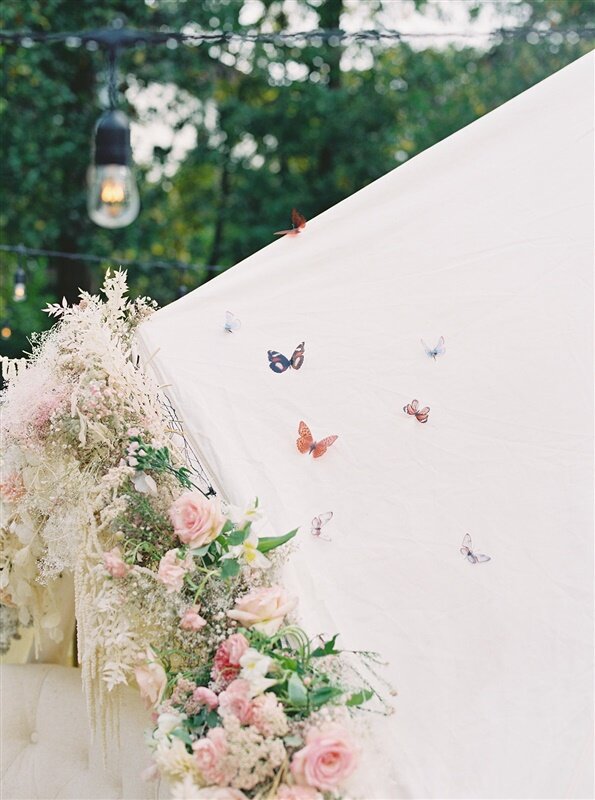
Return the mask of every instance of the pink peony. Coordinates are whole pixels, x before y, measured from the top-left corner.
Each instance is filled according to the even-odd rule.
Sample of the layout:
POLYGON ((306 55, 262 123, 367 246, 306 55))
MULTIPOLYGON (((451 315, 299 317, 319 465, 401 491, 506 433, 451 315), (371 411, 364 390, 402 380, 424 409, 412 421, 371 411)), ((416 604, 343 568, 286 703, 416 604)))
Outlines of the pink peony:
POLYGON ((248 681, 237 679, 232 682, 225 691, 219 695, 219 715, 230 714, 234 716, 244 725, 250 724, 252 712, 252 702, 250 694, 250 685, 248 681))
POLYGON ((237 621, 245 627, 253 627, 258 631, 268 636, 275 634, 281 626, 286 615, 295 607, 297 600, 288 596, 282 587, 277 586, 255 589, 237 601, 234 609, 227 612, 228 617, 237 621))
POLYGON ((167 683, 167 676, 161 664, 156 660, 156 656, 150 648, 146 652, 147 660, 144 664, 138 665, 135 669, 135 675, 140 691, 141 696, 148 708, 155 706, 159 703, 165 691, 167 683))
POLYGON ((347 731, 339 725, 330 723, 319 728, 313 727, 309 730, 306 739, 306 746, 294 754, 291 765, 291 771, 296 782, 301 785, 312 786, 323 791, 333 791, 355 770, 357 762, 357 750, 347 731))
POLYGON ((294 785, 295 786, 289 786, 286 784, 281 784, 277 790, 275 800, 323 800, 322 795, 315 789, 311 787, 294 785))
POLYGON ((216 694, 211 690, 206 687, 200 686, 195 689, 191 699, 200 705, 205 705, 211 710, 215 709, 219 704, 219 700, 216 694))
POLYGON ((243 634, 233 634, 220 644, 214 659, 213 678, 221 684, 226 685, 236 678, 240 671, 240 660, 249 647, 249 642, 243 634))
POLYGON ((199 606, 193 606, 185 610, 180 622, 180 626, 183 630, 192 631, 197 631, 203 628, 208 622, 198 613, 199 609, 199 606))
POLYGON ((185 574, 193 569, 193 561, 191 556, 189 555, 183 560, 178 557, 179 549, 172 549, 165 554, 160 561, 157 578, 167 587, 167 592, 181 591, 183 584, 185 574))
POLYGON ((195 742, 191 745, 194 751, 196 765, 203 779, 209 783, 219 783, 223 778, 221 767, 221 762, 227 751, 227 743, 225 731, 222 728, 219 727, 210 729, 206 737, 195 742))
POLYGON ((113 578, 122 578, 127 576, 131 569, 131 566, 127 564, 122 560, 120 551, 117 546, 110 551, 103 554, 104 563, 106 569, 113 578))
POLYGON ((214 540, 219 534, 225 522, 225 518, 221 511, 218 499, 207 499, 198 490, 183 493, 172 505, 169 512, 175 533, 182 542, 192 547, 200 547, 214 540))

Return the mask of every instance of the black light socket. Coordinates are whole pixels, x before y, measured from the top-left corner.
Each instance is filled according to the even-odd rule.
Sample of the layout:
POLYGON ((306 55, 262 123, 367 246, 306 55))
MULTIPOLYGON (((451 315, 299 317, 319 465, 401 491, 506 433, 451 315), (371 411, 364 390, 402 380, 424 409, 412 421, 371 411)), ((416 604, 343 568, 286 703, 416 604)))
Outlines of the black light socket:
POLYGON ((99 119, 96 126, 94 141, 95 145, 94 162, 98 166, 111 164, 127 166, 131 163, 130 129, 128 119, 124 113, 118 110, 108 110, 99 119))

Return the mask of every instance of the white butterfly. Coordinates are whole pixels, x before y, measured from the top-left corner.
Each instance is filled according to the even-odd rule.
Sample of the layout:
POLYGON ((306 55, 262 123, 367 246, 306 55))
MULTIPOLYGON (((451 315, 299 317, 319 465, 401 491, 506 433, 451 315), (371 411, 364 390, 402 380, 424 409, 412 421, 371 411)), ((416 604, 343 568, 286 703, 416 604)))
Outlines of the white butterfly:
POLYGON ((311 534, 327 541, 330 541, 330 538, 321 535, 321 530, 324 525, 331 520, 333 516, 333 512, 329 511, 321 514, 313 518, 311 525, 311 534))
POLYGON ((486 562, 492 559, 489 556, 473 552, 471 538, 469 534, 465 534, 462 545, 460 549, 461 554, 465 556, 470 563, 474 564, 486 562))
POLYGON ((436 345, 433 349, 429 348, 422 338, 421 341, 427 356, 432 358, 435 360, 438 355, 443 355, 446 351, 445 344, 445 340, 443 336, 441 336, 438 341, 436 345))
POLYGON ((226 311, 226 320, 224 326, 224 328, 227 332, 232 333, 240 329, 241 325, 241 321, 236 317, 229 311, 226 311))

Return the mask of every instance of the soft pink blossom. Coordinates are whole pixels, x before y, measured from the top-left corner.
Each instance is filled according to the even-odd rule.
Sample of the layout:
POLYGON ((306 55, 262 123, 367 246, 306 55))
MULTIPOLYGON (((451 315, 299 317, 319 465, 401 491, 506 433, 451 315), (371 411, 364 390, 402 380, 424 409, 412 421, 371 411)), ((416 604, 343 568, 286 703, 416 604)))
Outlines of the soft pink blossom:
POLYGON ((323 791, 333 791, 355 770, 358 758, 357 748, 347 732, 341 725, 329 723, 320 727, 311 727, 306 736, 306 746, 294 754, 291 765, 291 771, 296 782, 301 785, 312 786, 323 791))
POLYGON ((165 691, 167 683, 167 676, 163 667, 156 659, 156 657, 152 650, 148 649, 146 654, 147 658, 146 662, 135 667, 135 675, 139 688, 141 696, 148 708, 155 706, 159 703, 165 691))
POLYGON ((265 737, 282 736, 286 734, 288 730, 288 723, 283 706, 273 693, 268 692, 253 699, 250 717, 250 724, 260 733, 265 737))
POLYGON ((253 627, 260 632, 270 636, 277 632, 281 626, 286 615, 295 607, 297 600, 288 596, 283 588, 278 586, 255 589, 237 601, 233 610, 227 612, 228 617, 237 621, 245 627, 253 627))
POLYGON ((199 613, 199 606, 193 606, 185 610, 180 622, 180 626, 183 630, 192 631, 197 631, 203 628, 208 623, 199 613))
POLYGON ((198 800, 248 800, 247 796, 240 790, 230 787, 210 786, 212 787, 205 787, 199 790, 197 796, 198 800))
POLYGON ((106 569, 113 578, 122 578, 127 576, 131 569, 131 566, 125 563, 121 556, 121 552, 117 546, 110 551, 103 554, 104 563, 106 569))
POLYGON ((252 712, 252 702, 250 692, 250 685, 248 681, 237 679, 232 682, 219 696, 219 715, 230 714, 234 716, 244 725, 250 724, 252 712))
POLYGON ((194 701, 200 705, 205 705, 211 710, 215 709, 219 704, 219 700, 217 696, 213 691, 206 687, 200 686, 195 689, 192 696, 193 701, 194 701))
POLYGON ((275 800, 323 800, 322 796, 317 790, 312 787, 295 785, 289 787, 287 784, 283 784, 278 787, 275 800))
POLYGON ((194 742, 192 746, 194 753, 197 767, 203 779, 209 783, 219 783, 223 778, 221 762, 227 751, 227 743, 225 731, 220 727, 209 729, 209 731, 206 737, 194 742))
POLYGON ((240 671, 240 660, 245 653, 249 648, 249 642, 242 633, 233 634, 220 644, 215 655, 213 671, 213 677, 220 685, 226 685, 236 678, 240 671))
POLYGON ((182 542, 192 547, 200 547, 214 540, 219 534, 225 522, 225 518, 221 511, 218 499, 208 499, 200 492, 196 490, 183 493, 172 505, 169 512, 175 533, 182 542))
POLYGON ((179 558, 179 553, 178 549, 172 549, 165 554, 160 561, 157 577, 167 588, 167 592, 181 591, 186 573, 193 569, 193 561, 191 556, 189 555, 183 560, 179 558))
POLYGON ((21 475, 17 472, 12 472, 7 475, 2 483, 0 483, 0 496, 7 502, 16 502, 22 498, 26 492, 21 475))

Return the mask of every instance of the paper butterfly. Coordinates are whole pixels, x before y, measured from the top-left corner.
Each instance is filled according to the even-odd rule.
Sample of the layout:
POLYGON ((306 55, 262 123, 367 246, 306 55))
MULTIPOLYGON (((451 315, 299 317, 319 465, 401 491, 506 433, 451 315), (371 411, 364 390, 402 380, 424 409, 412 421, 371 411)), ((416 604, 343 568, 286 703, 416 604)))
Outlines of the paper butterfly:
POLYGON ((432 358, 436 361, 437 356, 446 353, 445 343, 444 336, 441 336, 438 341, 436 345, 433 349, 429 348, 422 338, 421 342, 425 350, 427 356, 432 358))
POLYGON ((224 325, 224 329, 228 332, 232 333, 237 330, 241 327, 241 321, 233 315, 230 311, 226 311, 226 320, 224 325))
POLYGON ((413 399, 410 404, 403 407, 403 411, 409 415, 415 416, 417 420, 421 423, 426 423, 428 419, 430 408, 426 406, 422 409, 418 408, 419 404, 417 399, 413 399))
POLYGON ((489 556, 482 554, 473 552, 472 547, 472 541, 469 534, 465 534, 460 550, 461 554, 465 556, 470 563, 474 564, 486 562, 492 560, 489 556))
POLYGON ((311 534, 325 540, 330 541, 329 537, 321 536, 321 530, 324 525, 331 520, 333 516, 333 512, 329 511, 321 514, 313 518, 311 525, 311 534))
POLYGON ((296 442, 297 448, 300 453, 311 453, 314 458, 318 458, 325 454, 328 448, 335 442, 338 437, 337 435, 328 436, 317 443, 313 438, 309 428, 304 421, 300 421, 298 429, 299 437, 296 442))
POLYGON ((279 235, 297 236, 306 227, 306 218, 294 208, 291 213, 292 229, 284 230, 275 232, 274 235, 279 235))
POLYGON ((276 351, 269 350, 267 353, 269 361, 269 366, 272 371, 279 374, 284 372, 291 367, 296 370, 300 369, 304 361, 305 351, 304 346, 305 342, 301 342, 294 351, 290 359, 276 351))

